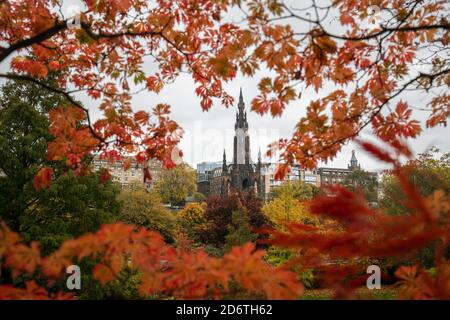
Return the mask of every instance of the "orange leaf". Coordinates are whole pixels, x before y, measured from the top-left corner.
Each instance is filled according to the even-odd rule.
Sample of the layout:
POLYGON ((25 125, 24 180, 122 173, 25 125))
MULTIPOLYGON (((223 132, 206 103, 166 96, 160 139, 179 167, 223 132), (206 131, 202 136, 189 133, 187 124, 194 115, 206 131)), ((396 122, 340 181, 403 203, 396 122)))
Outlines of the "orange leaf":
POLYGON ((127 158, 123 163, 123 168, 125 171, 129 169, 131 165, 131 158, 127 158))
POLYGON ((34 178, 34 186, 36 191, 47 188, 51 184, 53 172, 53 169, 45 167, 40 169, 34 178))
POLYGON ((102 285, 103 285, 110 281, 114 278, 114 274, 111 269, 107 266, 101 263, 100 263, 95 266, 95 267, 93 271, 93 275, 95 279, 99 280, 102 285))

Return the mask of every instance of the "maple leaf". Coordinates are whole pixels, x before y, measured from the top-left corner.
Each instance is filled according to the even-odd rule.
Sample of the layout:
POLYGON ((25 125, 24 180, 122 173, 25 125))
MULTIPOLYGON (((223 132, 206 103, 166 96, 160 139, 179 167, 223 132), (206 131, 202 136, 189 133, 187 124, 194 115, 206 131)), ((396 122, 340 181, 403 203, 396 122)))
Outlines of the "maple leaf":
POLYGON ((53 170, 52 168, 44 167, 46 168, 41 168, 35 176, 34 179, 34 186, 36 191, 37 191, 41 189, 45 189, 50 186, 51 182, 52 182, 53 170))
POLYGON ((114 278, 114 274, 112 270, 107 266, 103 264, 99 263, 94 267, 93 274, 94 278, 95 278, 100 281, 100 283, 104 285, 105 284, 110 281, 114 278))
POLYGON ((341 84, 345 84, 353 80, 354 78, 354 73, 350 68, 346 68, 339 65, 337 65, 332 75, 332 79, 337 83, 341 84))
POLYGON ((33 241, 30 248, 24 245, 19 245, 15 246, 14 251, 7 256, 6 263, 8 266, 12 267, 14 271, 13 274, 15 277, 18 273, 18 271, 21 271, 29 273, 33 273, 37 266, 41 264, 41 259, 38 244, 37 242, 33 241))
POLYGON ((129 169, 131 165, 131 158, 127 158, 123 163, 123 168, 125 171, 129 169))
POLYGON ((149 119, 149 114, 147 112, 143 111, 139 111, 135 113, 134 118, 134 119, 138 124, 143 125, 147 123, 149 119))
POLYGON ((220 55, 220 56, 213 58, 210 59, 210 63, 218 74, 219 75, 224 78, 229 78, 232 70, 233 70, 233 66, 230 63, 228 58, 224 55, 220 55))
POLYGON ((416 279, 418 275, 418 268, 415 264, 414 266, 402 266, 395 271, 395 276, 400 279, 407 282, 414 282, 416 279))
POLYGON ((24 71, 30 75, 31 76, 38 78, 44 78, 48 75, 48 70, 44 63, 37 61, 30 60, 22 57, 16 57, 11 63, 11 64, 15 69, 19 70, 24 71))
POLYGON ((325 36, 314 39, 316 40, 315 41, 315 44, 325 51, 329 53, 335 53, 337 49, 337 45, 335 41, 329 37, 325 36))
POLYGON ((48 300, 49 296, 47 292, 44 288, 38 286, 35 281, 27 281, 24 289, 20 288, 16 288, 12 286, 8 285, 0 285, 0 300, 48 300))
POLYGON ((164 83, 162 79, 160 78, 159 74, 157 74, 153 76, 149 76, 147 79, 147 85, 148 89, 157 93, 159 93, 162 89, 164 85, 164 83))
POLYGON ((102 183, 106 183, 111 180, 111 174, 108 169, 104 168, 100 171, 100 182, 102 183))
POLYGON ((275 180, 284 180, 285 177, 290 170, 288 165, 286 164, 279 164, 275 172, 274 177, 275 180))

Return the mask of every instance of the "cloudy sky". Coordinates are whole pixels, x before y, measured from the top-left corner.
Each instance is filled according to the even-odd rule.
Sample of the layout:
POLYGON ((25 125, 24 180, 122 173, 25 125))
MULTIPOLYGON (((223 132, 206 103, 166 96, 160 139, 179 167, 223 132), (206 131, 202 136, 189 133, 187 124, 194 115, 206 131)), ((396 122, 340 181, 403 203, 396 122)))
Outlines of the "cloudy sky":
MULTIPOLYGON (((221 161, 224 148, 230 161, 232 156, 235 115, 237 109, 236 105, 227 109, 216 102, 208 112, 203 112, 200 106, 200 99, 194 94, 195 86, 189 75, 183 74, 172 84, 168 85, 158 94, 146 92, 140 93, 133 98, 133 106, 136 110, 141 109, 148 110, 156 104, 161 102, 170 104, 172 109, 172 118, 184 128, 185 134, 180 146, 183 151, 185 161, 195 167, 197 163, 204 161, 221 161)), ((240 87, 242 87, 244 99, 248 113, 248 118, 250 129, 251 149, 253 161, 257 159, 258 150, 265 151, 268 144, 282 137, 290 137, 297 122, 305 113, 306 108, 310 101, 320 98, 328 91, 334 89, 330 84, 318 95, 312 90, 304 90, 301 98, 290 103, 284 112, 281 118, 273 118, 269 115, 262 116, 250 111, 250 102, 257 94, 257 85, 260 79, 268 74, 267 70, 261 69, 252 79, 238 75, 236 79, 224 86, 237 102, 240 87)), ((450 151, 450 123, 448 127, 440 126, 433 129, 425 130, 419 138, 409 142, 416 153, 424 152, 432 146, 436 146, 444 151, 450 151)), ((353 143, 348 143, 332 162, 320 164, 329 167, 346 167, 350 159, 352 149, 356 150, 357 157, 364 169, 376 171, 384 169, 379 163, 368 156, 353 143)), ((409 94, 403 96, 411 105, 417 108, 425 107, 427 97, 409 94)), ((80 94, 77 98, 92 110, 95 119, 97 103, 80 94)), ((424 121, 429 113, 415 110, 413 115, 416 119, 424 121)), ((9 59, 0 64, 0 72, 8 71, 9 59)), ((145 70, 147 74, 152 74, 154 68, 149 61, 145 70)), ((362 138, 371 138, 370 131, 366 130, 362 134, 362 138)), ((64 8, 79 1, 64 1, 64 8)))

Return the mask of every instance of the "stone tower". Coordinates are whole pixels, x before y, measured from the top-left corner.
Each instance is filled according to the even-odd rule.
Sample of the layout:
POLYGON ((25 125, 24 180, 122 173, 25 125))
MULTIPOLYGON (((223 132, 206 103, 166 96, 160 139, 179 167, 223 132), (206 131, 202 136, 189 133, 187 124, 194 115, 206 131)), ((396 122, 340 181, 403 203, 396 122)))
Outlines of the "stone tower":
POLYGON ((250 140, 248 132, 248 128, 247 115, 245 109, 245 105, 243 101, 242 89, 241 88, 238 105, 238 110, 236 114, 235 132, 234 141, 234 152, 233 165, 248 165, 251 163, 250 152, 250 140))
POLYGON ((355 150, 352 150, 352 154, 351 158, 350 163, 348 166, 348 169, 353 170, 361 170, 361 168, 359 164, 355 154, 355 150))
POLYGON ((262 189, 261 187, 260 168, 256 165, 252 163, 250 152, 250 137, 248 131, 249 127, 247 119, 247 115, 243 99, 242 88, 240 91, 238 106, 238 110, 236 114, 235 130, 233 154, 233 162, 231 166, 231 170, 229 171, 231 183, 231 187, 243 191, 248 191, 252 189, 257 193, 260 193, 262 189))

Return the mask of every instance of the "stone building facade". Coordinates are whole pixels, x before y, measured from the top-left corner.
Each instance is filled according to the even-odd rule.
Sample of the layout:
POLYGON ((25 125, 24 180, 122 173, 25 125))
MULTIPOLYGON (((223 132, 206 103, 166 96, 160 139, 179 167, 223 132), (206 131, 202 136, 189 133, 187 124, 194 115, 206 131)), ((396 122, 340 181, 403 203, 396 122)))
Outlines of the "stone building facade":
POLYGON ((151 189, 159 178, 160 173, 163 169, 162 165, 159 161, 152 159, 143 164, 138 164, 134 157, 131 158, 131 164, 128 170, 124 170, 123 165, 126 158, 120 160, 113 163, 108 162, 108 160, 100 158, 98 155, 95 155, 92 163, 94 171, 98 171, 103 168, 108 169, 111 174, 113 181, 119 184, 123 188, 128 188, 134 185, 142 185, 147 189, 151 189), (151 179, 147 179, 146 172, 151 172, 151 179))

